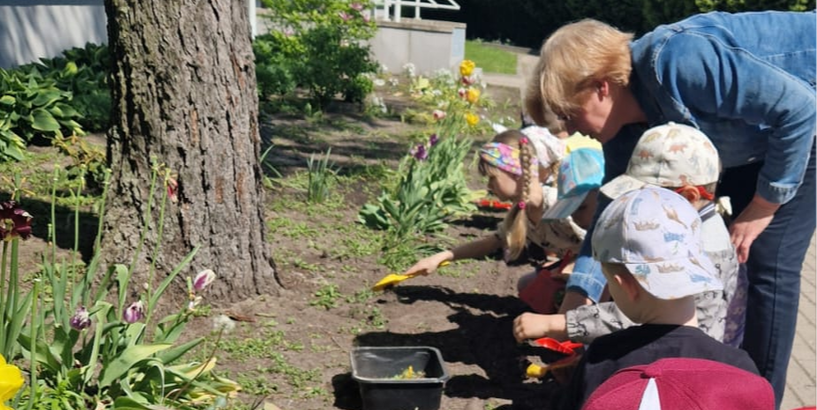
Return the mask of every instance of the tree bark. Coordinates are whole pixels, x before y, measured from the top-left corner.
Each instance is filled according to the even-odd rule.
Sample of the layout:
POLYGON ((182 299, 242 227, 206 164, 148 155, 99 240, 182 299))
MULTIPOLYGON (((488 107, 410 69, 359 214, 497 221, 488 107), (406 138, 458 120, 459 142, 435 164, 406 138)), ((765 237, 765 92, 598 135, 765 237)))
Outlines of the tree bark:
POLYGON ((182 272, 175 287, 181 289, 185 278, 209 267, 219 275, 207 299, 221 301, 236 301, 257 294, 277 294, 281 288, 264 234, 262 171, 259 164, 260 148, 256 83, 246 0, 160 0, 105 0, 112 67, 113 126, 108 136, 107 156, 112 172, 101 248, 102 262, 129 265, 137 249, 143 225, 149 227, 139 256, 130 292, 138 292, 147 280, 150 263, 155 259, 154 288, 197 245, 202 246, 189 266, 182 272), (159 208, 165 187, 163 174, 157 178, 152 210, 147 210, 154 163, 170 171, 178 183, 177 203, 167 202, 161 242, 158 237, 159 208))

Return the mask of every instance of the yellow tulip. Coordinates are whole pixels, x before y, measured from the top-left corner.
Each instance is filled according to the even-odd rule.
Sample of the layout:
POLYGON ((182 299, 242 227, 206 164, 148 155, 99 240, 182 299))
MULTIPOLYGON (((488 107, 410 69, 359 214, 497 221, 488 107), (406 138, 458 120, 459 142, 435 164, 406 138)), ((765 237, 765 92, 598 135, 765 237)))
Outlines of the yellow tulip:
POLYGON ((479 117, 476 115, 472 113, 469 112, 465 114, 465 119, 469 126, 475 126, 479 121, 479 117))
POLYGON ((464 77, 470 76, 472 73, 475 67, 475 63, 473 61, 469 60, 463 60, 460 65, 459 70, 460 68, 460 74, 464 77))
POLYGON ((11 408, 4 405, 5 402, 15 397, 15 396, 25 382, 20 371, 16 366, 7 364, 2 355, 0 355, 0 410, 11 410, 11 408))
POLYGON ((480 96, 480 92, 479 89, 473 88, 469 88, 466 93, 466 99, 469 103, 473 104, 477 102, 480 96))

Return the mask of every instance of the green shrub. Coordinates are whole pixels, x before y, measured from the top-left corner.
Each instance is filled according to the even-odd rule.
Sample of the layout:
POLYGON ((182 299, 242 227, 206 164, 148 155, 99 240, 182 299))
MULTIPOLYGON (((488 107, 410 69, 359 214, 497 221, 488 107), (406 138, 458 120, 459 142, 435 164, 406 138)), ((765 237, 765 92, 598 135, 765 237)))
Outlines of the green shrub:
POLYGON ((43 58, 37 63, 33 63, 18 67, 17 70, 28 73, 34 71, 41 73, 43 77, 52 78, 55 82, 55 86, 61 90, 71 92, 73 96, 69 104, 81 115, 75 120, 87 131, 94 132, 105 132, 110 124, 111 100, 108 80, 110 68, 110 57, 107 45, 99 45, 87 43, 84 48, 75 47, 63 51, 62 56, 49 59, 43 58))
POLYGON ((274 32, 256 38, 254 44, 259 92, 262 98, 273 96, 288 96, 298 87, 303 87, 318 108, 324 107, 338 95, 350 102, 362 102, 372 88, 371 80, 362 74, 375 72, 378 66, 371 58, 369 46, 362 42, 375 36, 376 25, 368 19, 366 10, 372 8, 371 1, 327 0, 262 0, 263 5, 271 11, 263 17, 270 19, 274 32))
POLYGON ((15 70, 7 71, 0 68, 0 159, 22 159, 26 144, 37 137, 51 138, 55 136, 63 136, 63 133, 83 135, 82 127, 75 120, 81 115, 70 105, 71 93, 58 88, 55 80, 50 77, 43 77, 36 68, 29 71, 15 70))

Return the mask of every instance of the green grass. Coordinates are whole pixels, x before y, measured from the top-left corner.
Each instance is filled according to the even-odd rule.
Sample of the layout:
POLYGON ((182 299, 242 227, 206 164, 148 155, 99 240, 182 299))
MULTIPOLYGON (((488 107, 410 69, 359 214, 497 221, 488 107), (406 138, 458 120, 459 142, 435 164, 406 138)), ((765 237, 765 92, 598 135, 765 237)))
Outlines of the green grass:
POLYGON ((465 58, 474 61, 477 67, 483 68, 483 72, 489 73, 512 74, 516 74, 517 60, 516 54, 487 45, 480 41, 468 40, 465 44, 465 58))

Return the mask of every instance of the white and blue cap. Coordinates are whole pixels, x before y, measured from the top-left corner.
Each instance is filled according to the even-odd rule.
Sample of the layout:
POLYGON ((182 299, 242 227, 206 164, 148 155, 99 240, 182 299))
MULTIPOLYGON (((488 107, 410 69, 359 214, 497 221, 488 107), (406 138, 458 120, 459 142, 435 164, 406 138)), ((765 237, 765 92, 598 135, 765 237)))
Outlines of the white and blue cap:
POLYGON ((558 180, 557 185, 558 201, 543 214, 542 219, 547 220, 565 219, 572 215, 580 206, 589 192, 600 187, 604 176, 604 156, 601 150, 593 148, 580 148, 570 152, 560 163, 558 180))
POLYGON ((697 212, 685 198, 667 189, 653 186, 647 186, 623 194, 611 202, 598 219, 592 238, 593 257, 600 262, 624 264, 628 270, 650 294, 660 299, 676 299, 708 291, 722 290, 723 286, 716 276, 717 270, 703 250, 703 241, 701 235, 701 220, 697 212))

